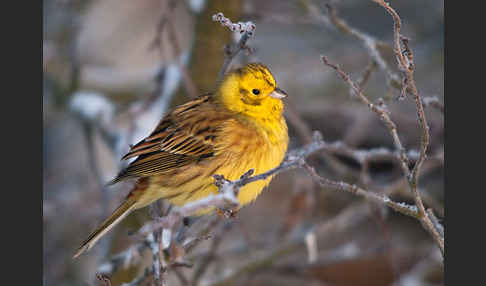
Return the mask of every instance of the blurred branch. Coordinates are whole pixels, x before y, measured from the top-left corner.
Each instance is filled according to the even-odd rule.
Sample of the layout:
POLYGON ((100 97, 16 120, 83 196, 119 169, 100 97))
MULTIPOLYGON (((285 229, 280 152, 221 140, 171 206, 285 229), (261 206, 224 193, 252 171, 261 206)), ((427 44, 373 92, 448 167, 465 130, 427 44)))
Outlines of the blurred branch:
MULTIPOLYGON (((328 187, 338 190, 348 192, 389 207, 398 212, 415 218, 420 220, 420 214, 415 206, 394 202, 387 197, 358 187, 344 182, 338 182, 319 176, 314 169, 305 162, 305 158, 318 151, 333 149, 342 145, 340 142, 331 144, 324 142, 319 132, 314 132, 314 139, 312 143, 296 149, 289 151, 285 159, 279 166, 264 173, 253 176, 253 168, 241 176, 239 180, 231 181, 226 179, 221 175, 214 175, 215 180, 214 184, 218 187, 219 194, 209 196, 200 200, 173 209, 167 216, 159 218, 146 224, 139 230, 138 234, 144 237, 151 234, 156 230, 162 228, 170 229, 185 217, 191 215, 208 208, 214 207, 223 209, 224 214, 230 217, 233 210, 239 206, 237 195, 240 188, 252 182, 260 180, 264 180, 271 176, 299 167, 305 169, 321 186, 328 187)), ((365 151, 354 151, 362 157, 372 156, 377 153, 379 154, 384 151, 373 151, 369 154, 365 151)), ((197 282, 199 276, 195 276, 197 282)))
POLYGON ((152 268, 154 280, 154 284, 157 286, 162 286, 166 284, 162 275, 163 271, 161 271, 161 264, 162 262, 159 256, 159 246, 158 239, 162 239, 160 238, 156 238, 157 234, 154 232, 149 234, 146 238, 146 242, 151 250, 152 254, 152 268))
POLYGON ((417 209, 414 213, 414 217, 418 219, 435 240, 441 251, 444 255, 444 239, 434 226, 429 216, 426 212, 418 188, 418 179, 421 166, 425 160, 427 148, 429 144, 429 130, 423 109, 422 101, 416 88, 413 73, 414 73, 413 54, 408 45, 408 39, 400 35, 401 22, 399 16, 388 4, 383 1, 374 0, 380 5, 384 7, 394 18, 394 50, 398 63, 400 69, 405 73, 406 79, 402 82, 408 85, 416 101, 418 115, 420 124, 423 131, 419 156, 411 172, 408 166, 409 162, 407 155, 398 135, 395 123, 390 119, 388 110, 382 107, 377 107, 362 93, 360 89, 340 67, 329 62, 326 56, 321 57, 324 64, 336 70, 336 71, 346 83, 350 85, 361 101, 365 104, 383 120, 394 141, 395 146, 400 153, 401 165, 405 176, 408 180, 409 187, 414 196, 414 198, 417 209), (405 47, 402 52, 401 43, 405 47))
POLYGON ((199 263, 199 267, 195 269, 192 280, 192 285, 198 285, 201 277, 205 272, 210 264, 216 257, 216 252, 224 237, 227 232, 231 226, 231 224, 224 224, 214 236, 210 247, 208 252, 202 258, 201 263, 199 263))
POLYGON ((435 108, 439 110, 443 115, 444 113, 444 105, 440 102, 438 97, 436 96, 430 96, 426 97, 423 97, 422 99, 422 103, 424 107, 430 106, 435 108))
POLYGON ((391 119, 389 115, 389 111, 387 109, 381 108, 374 104, 363 94, 358 86, 351 80, 350 76, 343 71, 338 65, 333 64, 329 62, 326 56, 321 56, 321 60, 322 60, 324 64, 336 70, 336 71, 346 83, 350 85, 354 92, 364 104, 366 104, 372 111, 376 113, 379 117, 385 124, 388 130, 392 137, 396 148, 400 154, 401 162, 401 166, 404 173, 408 178, 410 171, 408 165, 408 160, 405 149, 400 141, 395 123, 391 119))
POLYGON ((426 211, 421 198, 418 188, 418 181, 420 169, 426 158, 426 153, 430 140, 429 127, 424 112, 421 98, 419 94, 415 83, 414 74, 415 65, 413 59, 413 54, 408 44, 409 39, 400 34, 401 24, 401 20, 397 12, 387 3, 382 0, 373 0, 387 10, 394 20, 394 51, 399 62, 399 66, 404 73, 407 79, 407 83, 414 97, 417 109, 418 116, 421 128, 423 132, 422 135, 420 156, 415 165, 409 178, 409 185, 411 190, 415 197, 415 202, 419 210, 421 217, 421 222, 430 233, 440 248, 442 255, 444 255, 444 236, 439 233, 433 223, 426 211), (403 44, 404 48, 402 51, 401 44, 403 44))
POLYGON ((117 254, 110 258, 110 260, 104 263, 97 268, 97 271, 101 273, 106 275, 110 275, 116 272, 121 267, 126 268, 128 267, 141 256, 141 253, 143 249, 147 248, 148 244, 140 242, 130 246, 128 249, 117 254))
POLYGON ((361 41, 364 45, 374 63, 378 65, 382 71, 384 71, 387 77, 389 85, 399 89, 403 87, 399 76, 391 70, 386 61, 383 57, 378 48, 389 49, 393 49, 389 44, 379 40, 351 26, 345 21, 337 15, 336 9, 329 3, 325 3, 325 7, 327 8, 329 17, 326 17, 316 5, 310 0, 301 0, 301 1, 307 9, 310 16, 318 22, 328 26, 333 25, 342 33, 353 37, 361 41))
POLYGON ((258 180, 264 180, 273 175, 298 167, 302 167, 322 186, 330 187, 335 189, 348 192, 385 205, 401 213, 418 219, 420 216, 415 206, 407 205, 403 203, 397 203, 392 201, 387 197, 371 192, 367 191, 356 186, 341 182, 333 181, 319 176, 312 167, 305 162, 305 158, 317 151, 325 150, 333 147, 333 145, 340 145, 339 143, 329 144, 322 140, 322 136, 317 130, 314 134, 314 141, 310 144, 304 146, 293 150, 289 152, 283 162, 277 167, 259 175, 251 176, 253 173, 253 169, 244 174, 239 180, 230 181, 219 175, 215 175, 215 182, 220 192, 232 192, 237 193, 242 186, 258 180))
POLYGON ((258 258, 253 260, 234 270, 222 278, 215 280, 217 281, 207 284, 211 286, 220 286, 233 285, 236 280, 243 275, 249 275, 270 267, 274 265, 280 259, 298 250, 306 245, 305 239, 308 233, 314 233, 316 237, 323 238, 334 235, 335 236, 349 229, 352 229, 366 218, 367 218, 371 211, 367 203, 356 203, 347 207, 336 216, 326 221, 315 224, 306 231, 301 232, 293 239, 290 242, 277 244, 271 249, 267 251, 258 258))
POLYGON ((164 10, 159 23, 157 30, 156 36, 153 42, 155 47, 156 45, 159 49, 162 56, 162 48, 163 46, 161 37, 164 27, 168 26, 167 27, 170 40, 169 42, 173 49, 177 59, 179 69, 182 75, 182 79, 188 95, 192 98, 196 98, 199 94, 199 93, 193 80, 182 61, 182 51, 178 40, 175 32, 174 11, 178 1, 170 0, 168 2, 168 9, 164 10))
POLYGON ((103 283, 104 286, 111 286, 111 282, 108 276, 107 276, 103 274, 98 273, 97 275, 96 273, 96 278, 103 283))

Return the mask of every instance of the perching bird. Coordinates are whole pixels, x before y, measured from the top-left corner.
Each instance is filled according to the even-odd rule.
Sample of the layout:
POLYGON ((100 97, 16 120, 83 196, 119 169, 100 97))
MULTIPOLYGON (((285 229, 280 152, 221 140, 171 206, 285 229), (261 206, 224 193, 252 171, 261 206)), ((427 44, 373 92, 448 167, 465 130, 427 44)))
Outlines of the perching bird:
MULTIPOLYGON (((138 157, 109 184, 130 178, 138 178, 137 182, 122 204, 92 233, 75 254, 74 258, 90 248, 106 233, 132 211, 146 206, 159 199, 167 199, 172 205, 180 206, 218 192, 212 175, 219 174, 230 180, 235 180, 250 169, 254 169, 255 174, 263 173, 278 166, 284 158, 288 144, 288 135, 287 126, 283 115, 284 105, 281 99, 287 94, 277 87, 274 77, 265 65, 258 63, 252 63, 226 74, 214 93, 202 96, 177 107, 163 118, 153 132, 147 137, 132 147, 122 159, 138 157)), ((272 177, 265 180, 256 181, 243 186, 240 190, 237 197, 240 207, 254 200, 270 182, 272 177)), ((201 211, 198 215, 212 212, 214 208, 201 211)))

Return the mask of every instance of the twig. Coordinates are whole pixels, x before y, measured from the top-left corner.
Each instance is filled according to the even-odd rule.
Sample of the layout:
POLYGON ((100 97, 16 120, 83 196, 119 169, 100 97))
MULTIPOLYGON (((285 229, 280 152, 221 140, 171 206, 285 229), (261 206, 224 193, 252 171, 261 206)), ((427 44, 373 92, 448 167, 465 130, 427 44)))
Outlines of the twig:
MULTIPOLYGON (((363 73, 362 77, 356 82, 358 82, 357 84, 360 90, 363 91, 364 91, 364 89, 371 76, 372 72, 376 69, 377 66, 376 61, 371 61, 363 73)), ((352 89, 350 89, 350 94, 353 95, 354 95, 354 93, 352 89)))
POLYGON ((153 259, 152 260, 152 268, 155 286, 161 286, 164 284, 163 280, 161 276, 161 262, 159 258, 159 244, 155 236, 155 233, 151 233, 146 237, 146 242, 148 246, 151 250, 153 259))
POLYGON ((372 36, 365 33, 357 29, 352 27, 342 19, 337 16, 336 9, 327 2, 325 5, 327 9, 330 17, 330 21, 342 32, 351 36, 359 40, 363 43, 374 63, 378 65, 382 71, 384 71, 387 77, 389 84, 397 88, 401 88, 402 86, 401 82, 398 75, 391 71, 388 65, 377 48, 379 47, 392 48, 389 44, 378 40, 372 36))
POLYGON ((132 281, 128 283, 124 283, 120 286, 137 286, 142 285, 143 282, 149 277, 153 275, 153 269, 152 269, 146 268, 148 269, 145 269, 144 275, 143 275, 132 280, 132 281))
POLYGON ((215 235, 212 241, 210 248, 206 254, 202 259, 201 263, 199 263, 199 266, 194 272, 192 280, 192 285, 198 285, 200 279, 216 256, 216 252, 224 237, 224 234, 226 234, 231 224, 225 223, 215 235))
POLYGON ((411 190, 414 195, 415 202, 422 217, 420 221, 425 228, 429 231, 441 250, 442 255, 444 255, 444 237, 438 232, 426 211, 421 198, 418 188, 418 182, 420 170, 421 167, 426 158, 426 154, 430 139, 429 128, 425 115, 421 98, 417 89, 414 78, 414 67, 413 54, 408 44, 409 39, 400 34, 401 22, 399 15, 390 5, 382 0, 373 0, 388 11, 388 13, 393 17, 394 23, 394 51, 400 67, 405 74, 407 79, 407 83, 414 97, 417 109, 418 116, 422 132, 420 155, 413 169, 409 178, 409 185, 411 190), (402 52, 401 43, 405 47, 402 52))
POLYGON ((220 175, 215 175, 215 184, 218 188, 219 194, 210 196, 175 209, 165 217, 162 217, 155 221, 147 223, 139 232, 139 235, 145 236, 160 228, 171 228, 184 217, 205 209, 212 207, 226 208, 228 205, 232 208, 238 206, 238 202, 236 196, 240 188, 252 182, 265 179, 278 173, 299 167, 304 167, 320 185, 352 193, 385 205, 401 213, 415 218, 419 218, 419 214, 415 206, 411 206, 403 203, 398 203, 391 201, 388 197, 380 195, 346 183, 333 181, 319 176, 314 169, 305 163, 304 159, 315 152, 330 149, 341 144, 329 144, 322 140, 322 137, 319 132, 314 132, 314 141, 310 144, 304 146, 293 150, 288 153, 285 159, 279 166, 264 173, 252 176, 253 169, 242 175, 240 179, 233 181, 228 180, 220 175))
POLYGON ((408 180, 410 190, 414 195, 414 199, 418 209, 419 216, 417 217, 427 231, 429 231, 444 255, 444 240, 437 231, 425 210, 418 188, 418 179, 421 166, 425 160, 427 148, 429 143, 429 130, 423 109, 422 101, 418 93, 413 76, 414 71, 413 54, 408 45, 408 39, 400 35, 401 22, 399 16, 388 4, 381 0, 373 0, 385 8, 394 17, 394 51, 399 64, 399 68, 405 73, 407 79, 402 82, 407 84, 416 101, 418 115, 421 127, 423 131, 419 157, 416 162, 411 172, 408 167, 408 157, 400 141, 395 124, 390 118, 387 110, 376 106, 367 99, 360 90, 358 86, 353 82, 347 74, 336 65, 329 62, 326 56, 321 57, 323 63, 333 68, 350 86, 355 92, 363 103, 364 103, 384 121, 393 139, 395 146, 400 153, 402 170, 405 176, 408 180), (401 50, 401 42, 404 47, 404 51, 401 50))
POLYGON ((431 106, 437 109, 443 114, 444 112, 444 105, 440 102, 438 97, 436 96, 427 96, 429 97, 424 97, 422 98, 422 102, 424 107, 431 106))
POLYGON ((184 217, 189 216, 206 209, 216 207, 225 208, 229 206, 234 207, 239 205, 238 201, 232 189, 229 188, 225 189, 221 189, 220 194, 216 195, 211 195, 200 200, 189 203, 177 208, 175 208, 166 216, 153 221, 146 224, 139 230, 138 234, 143 237, 156 230, 162 228, 170 229, 177 223, 181 221, 184 217))
POLYGON ((419 214, 415 206, 408 205, 404 203, 398 203, 391 201, 388 197, 374 193, 374 192, 367 191, 355 185, 352 185, 347 183, 334 181, 320 176, 317 173, 314 168, 307 164, 305 164, 304 167, 308 172, 320 185, 324 187, 328 187, 339 190, 351 193, 381 204, 384 204, 389 207, 402 214, 416 218, 419 218, 419 214))
POLYGON ((173 1, 169 1, 169 10, 165 14, 167 21, 168 31, 170 39, 174 52, 178 59, 180 72, 181 72, 184 85, 188 94, 190 98, 195 98, 199 95, 198 91, 194 82, 181 59, 182 51, 179 44, 175 31, 176 30, 174 22, 174 10, 177 2, 172 0, 173 1))
POLYGON ((331 235, 337 235, 348 229, 351 229, 365 219, 369 215, 371 210, 367 204, 360 203, 356 204, 356 203, 349 206, 338 214, 337 216, 327 221, 318 223, 313 226, 307 231, 300 232, 297 237, 286 243, 281 244, 268 251, 259 258, 250 261, 237 269, 232 271, 228 274, 214 282, 210 283, 211 286, 217 286, 232 285, 237 279, 243 275, 248 275, 256 272, 262 269, 267 269, 275 264, 280 258, 284 257, 305 246, 305 235, 310 232, 315 233, 316 237, 322 238, 331 235))
POLYGON ((128 248, 128 249, 114 256, 108 261, 104 263, 98 267, 98 271, 103 274, 109 275, 117 271, 121 266, 125 268, 129 266, 133 261, 135 257, 140 257, 140 252, 147 247, 147 243, 136 243, 128 248))
POLYGON ((96 278, 104 284, 104 286, 111 286, 111 281, 108 276, 103 274, 97 273, 96 276, 96 278))
POLYGON ((238 32, 242 35, 236 46, 232 49, 228 44, 225 48, 224 59, 223 65, 219 73, 218 77, 218 81, 220 81, 229 67, 232 61, 240 51, 244 49, 248 49, 247 42, 252 35, 253 37, 256 26, 251 22, 241 23, 243 22, 236 23, 232 23, 230 19, 224 17, 222 12, 213 15, 213 21, 218 21, 224 26, 228 27, 232 32, 238 32))
POLYGON ((349 75, 344 72, 338 65, 333 64, 329 62, 326 56, 320 56, 323 63, 331 67, 336 70, 336 71, 346 83, 348 83, 360 100, 369 107, 372 111, 376 113, 379 117, 385 124, 389 132, 392 136, 395 147, 400 154, 401 166, 405 176, 410 177, 410 171, 408 165, 408 160, 405 149, 400 141, 395 123, 391 119, 387 110, 379 107, 374 104, 364 95, 356 84, 351 80, 349 75))

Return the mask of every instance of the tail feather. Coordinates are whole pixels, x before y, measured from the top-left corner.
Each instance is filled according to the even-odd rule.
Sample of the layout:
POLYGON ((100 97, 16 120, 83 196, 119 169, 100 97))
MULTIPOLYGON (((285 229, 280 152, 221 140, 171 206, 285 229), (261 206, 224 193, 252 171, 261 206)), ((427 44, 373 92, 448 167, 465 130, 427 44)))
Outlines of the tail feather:
POLYGON ((99 227, 84 241, 82 245, 74 255, 73 258, 74 260, 76 258, 84 252, 92 248, 99 239, 131 212, 136 207, 135 203, 138 202, 132 197, 128 199, 117 208, 99 227))

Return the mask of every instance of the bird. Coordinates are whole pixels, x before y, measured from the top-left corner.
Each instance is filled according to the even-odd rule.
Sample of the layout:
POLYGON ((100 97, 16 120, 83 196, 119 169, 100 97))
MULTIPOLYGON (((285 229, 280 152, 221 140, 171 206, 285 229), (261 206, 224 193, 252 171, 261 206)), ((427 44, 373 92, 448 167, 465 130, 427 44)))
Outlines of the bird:
MULTIPOLYGON (((82 244, 72 258, 77 257, 94 246, 99 239, 134 210, 145 207, 162 198, 177 207, 218 193, 213 176, 218 174, 229 180, 236 180, 252 168, 255 174, 263 173, 280 165, 284 159, 289 141, 287 124, 283 115, 284 109, 283 98, 287 97, 287 93, 278 87, 274 77, 267 66, 261 63, 250 63, 226 73, 213 92, 204 94, 171 110, 159 122, 151 134, 130 148, 122 160, 136 158, 107 185, 114 184, 127 179, 137 179, 133 187, 122 203, 82 244)), ((240 188, 237 197, 239 208, 252 202, 272 180, 273 175, 266 179, 252 182, 240 188)), ((214 212, 214 207, 201 210, 194 216, 199 216, 214 212)))

